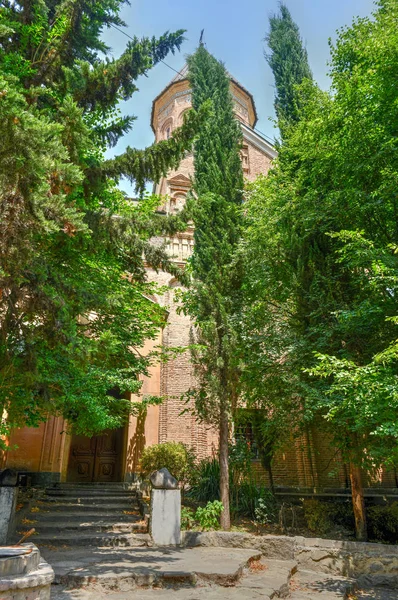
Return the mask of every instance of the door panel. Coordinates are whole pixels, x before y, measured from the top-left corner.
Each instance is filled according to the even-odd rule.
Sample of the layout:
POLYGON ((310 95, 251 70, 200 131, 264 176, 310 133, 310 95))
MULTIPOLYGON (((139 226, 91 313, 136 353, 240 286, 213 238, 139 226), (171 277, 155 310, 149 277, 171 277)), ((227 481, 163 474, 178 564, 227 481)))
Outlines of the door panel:
POLYGON ((71 444, 68 469, 68 481, 81 482, 103 482, 120 481, 121 475, 122 446, 124 429, 120 428, 115 430, 107 430, 102 435, 89 438, 82 435, 74 435, 71 444))

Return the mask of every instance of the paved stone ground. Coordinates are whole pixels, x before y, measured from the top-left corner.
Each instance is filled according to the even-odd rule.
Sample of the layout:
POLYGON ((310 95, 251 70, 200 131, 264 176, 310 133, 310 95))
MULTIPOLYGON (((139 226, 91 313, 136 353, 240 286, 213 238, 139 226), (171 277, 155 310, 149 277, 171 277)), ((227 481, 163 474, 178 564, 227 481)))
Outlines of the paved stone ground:
POLYGON ((258 550, 237 548, 203 547, 177 549, 143 548, 49 548, 41 547, 42 554, 54 567, 57 585, 53 585, 51 600, 144 600, 205 600, 269 600, 279 598, 289 598, 293 600, 398 600, 398 592, 381 588, 357 591, 355 582, 347 578, 305 570, 297 571, 297 564, 290 560, 273 560, 262 557, 258 550))
POLYGON ((163 600, 172 598, 176 600, 202 600, 206 598, 237 600, 267 600, 273 597, 285 597, 289 590, 289 580, 296 567, 293 561, 263 560, 257 550, 216 548, 199 548, 179 550, 143 548, 115 550, 111 551, 107 548, 84 553, 81 549, 58 551, 50 550, 42 552, 54 567, 59 584, 53 586, 52 596, 53 600, 92 600, 104 598, 111 600, 163 600), (155 586, 144 590, 138 586, 155 586))
POLYGON ((113 549, 105 548, 91 549, 77 548, 66 550, 51 550, 41 549, 42 555, 52 566, 55 572, 56 582, 72 586, 92 585, 106 589, 114 589, 118 586, 131 587, 151 585, 163 585, 163 581, 176 579, 180 582, 193 583, 198 579, 223 585, 233 585, 241 576, 244 568, 253 560, 261 558, 261 554, 258 550, 209 548, 167 549, 142 547, 144 548, 127 548, 113 549))

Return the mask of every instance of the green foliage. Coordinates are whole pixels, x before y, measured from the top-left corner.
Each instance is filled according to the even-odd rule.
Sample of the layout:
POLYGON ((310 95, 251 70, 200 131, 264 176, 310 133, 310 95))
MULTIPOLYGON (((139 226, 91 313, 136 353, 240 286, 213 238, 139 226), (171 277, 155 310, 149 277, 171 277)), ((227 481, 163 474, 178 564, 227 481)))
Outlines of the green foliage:
POLYGON ((396 223, 397 205, 396 188, 398 176, 396 90, 392 73, 398 67, 397 30, 398 7, 395 2, 384 0, 372 18, 357 19, 350 28, 342 29, 332 50, 330 69, 333 93, 322 92, 308 79, 295 89, 299 97, 299 118, 286 132, 276 165, 268 178, 261 178, 250 186, 247 207, 247 227, 241 249, 246 261, 246 297, 240 334, 245 358, 242 378, 248 402, 264 408, 273 419, 286 420, 292 428, 305 427, 314 419, 331 438, 346 460, 372 469, 384 462, 395 460, 398 434, 395 417, 397 409, 397 337, 395 326, 398 309, 398 240, 396 223))
POLYGON ((166 467, 172 475, 177 479, 183 488, 192 477, 192 473, 196 470, 194 464, 195 458, 193 452, 186 447, 182 442, 166 442, 146 447, 143 452, 140 461, 141 471, 144 476, 148 476, 153 472, 166 467))
POLYGON ((276 516, 276 504, 275 497, 270 490, 263 489, 261 496, 257 498, 255 505, 254 512, 254 518, 256 522, 260 525, 266 525, 275 522, 276 516))
MULTIPOLYGON (((255 511, 260 498, 266 502, 271 514, 271 506, 275 506, 275 501, 272 492, 254 480, 251 464, 251 455, 246 444, 244 449, 242 444, 230 446, 229 459, 229 470, 231 498, 231 508, 233 513, 238 516, 255 518, 255 511)), ((199 502, 211 502, 220 498, 220 470, 219 461, 215 459, 205 459, 197 465, 193 482, 189 490, 189 496, 199 502)))
POLYGON ((212 502, 208 502, 205 507, 198 507, 198 508, 195 514, 195 518, 199 523, 200 527, 205 531, 214 530, 219 528, 219 518, 224 509, 223 505, 220 501, 216 500, 212 502))
POLYGON ((181 510, 181 529, 184 530, 191 530, 195 528, 196 523, 195 515, 194 510, 188 507, 182 507, 181 510))
POLYGON ((190 82, 193 90, 192 103, 196 111, 211 99, 213 106, 213 113, 202 128, 195 144, 194 155, 195 173, 194 188, 197 196, 190 199, 189 208, 195 227, 195 248, 189 265, 192 278, 190 290, 184 295, 185 308, 198 326, 196 344, 192 346, 193 360, 198 377, 198 388, 192 391, 195 400, 198 415, 209 422, 219 423, 220 404, 227 410, 234 406, 237 395, 236 377, 233 367, 233 353, 234 342, 233 321, 239 289, 239 275, 233 261, 233 252, 239 238, 240 226, 240 205, 242 201, 243 179, 239 153, 242 136, 238 122, 234 116, 232 98, 229 89, 229 78, 223 66, 202 47, 188 60, 190 82))
POLYGON ((369 535, 370 539, 396 544, 398 537, 398 502, 392 502, 394 503, 383 506, 371 506, 367 511, 369 535))
POLYGON ((166 318, 162 309, 149 299, 160 291, 145 279, 145 263, 179 275, 179 270, 170 263, 163 248, 156 248, 149 242, 153 236, 173 233, 187 224, 183 216, 167 219, 154 214, 157 199, 147 199, 141 194, 147 180, 156 180, 177 164, 189 147, 208 107, 204 106, 200 115, 193 110, 172 139, 142 151, 129 148, 116 158, 105 160, 105 151, 131 129, 134 117, 121 117, 117 108, 120 101, 130 99, 137 90, 136 79, 181 45, 184 32, 166 33, 159 38, 132 39, 119 59, 109 59, 101 35, 104 28, 114 25, 124 27, 119 15, 125 0, 88 1, 84 0, 32 0, 28 2, 8 2, 0 2, 0 238, 0 413, 8 418, 1 423, 1 441, 12 427, 36 426, 50 414, 63 415, 74 430, 88 435, 122 424, 136 408, 125 398, 128 392, 140 395, 141 381, 156 353, 144 357, 140 351, 146 339, 154 338, 166 318), (115 187, 122 176, 131 179, 140 193, 140 200, 134 203, 115 187), (109 393, 117 388, 118 398, 109 393))
POLYGON ((241 481, 237 486, 233 487, 231 485, 231 498, 232 510, 234 514, 244 517, 248 517, 252 519, 255 517, 255 510, 259 499, 262 495, 263 487, 251 479, 241 481))
POLYGON ((190 486, 189 495, 199 502, 205 502, 219 500, 220 496, 220 467, 218 459, 203 459, 196 467, 192 485, 190 486))
POLYGON ((319 501, 315 499, 309 499, 303 501, 304 513, 308 528, 312 531, 322 535, 330 531, 332 527, 332 523, 328 504, 319 501))
POLYGON ((188 400, 194 399, 196 413, 199 418, 218 427, 220 436, 220 495, 225 510, 221 519, 223 528, 228 529, 230 518, 229 504, 228 447, 229 426, 239 398, 238 367, 235 351, 236 339, 234 323, 238 313, 241 281, 240 265, 234 261, 234 252, 238 243, 241 225, 240 212, 243 189, 243 176, 239 153, 242 139, 241 127, 234 115, 232 96, 229 89, 230 79, 224 67, 202 45, 188 60, 189 78, 192 89, 192 105, 197 112, 211 100, 214 111, 201 129, 195 143, 194 154, 195 175, 192 195, 188 206, 195 228, 194 235, 195 245, 189 268, 192 279, 190 289, 183 296, 184 308, 195 324, 192 348, 192 359, 198 385, 188 393, 188 400))
POLYGON ((301 39, 298 27, 292 18, 289 10, 286 5, 280 4, 280 14, 270 17, 270 30, 266 37, 267 44, 271 52, 265 56, 274 76, 276 90, 275 109, 282 138, 287 127, 299 119, 300 107, 300 98, 295 87, 302 83, 304 79, 312 80, 312 74, 308 62, 307 52, 301 39))

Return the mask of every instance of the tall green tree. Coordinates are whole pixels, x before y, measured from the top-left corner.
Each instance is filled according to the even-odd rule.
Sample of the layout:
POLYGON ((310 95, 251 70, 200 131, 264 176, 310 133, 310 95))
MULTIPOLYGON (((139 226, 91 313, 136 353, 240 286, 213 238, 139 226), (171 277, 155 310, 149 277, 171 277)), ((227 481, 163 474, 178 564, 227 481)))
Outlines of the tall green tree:
POLYGON ((270 29, 265 39, 271 52, 265 54, 267 61, 273 72, 276 90, 275 99, 275 107, 278 124, 282 138, 286 135, 289 125, 297 122, 299 115, 299 97, 294 87, 302 83, 304 79, 312 80, 312 73, 309 66, 307 52, 303 44, 298 27, 292 18, 288 7, 281 2, 279 13, 270 17, 269 22, 270 29))
POLYGON ((192 88, 192 105, 198 112, 208 101, 212 102, 213 112, 201 129, 194 146, 194 195, 190 201, 190 209, 195 229, 195 247, 189 267, 192 280, 190 289, 185 296, 185 308, 193 319, 195 327, 195 343, 193 357, 198 384, 196 389, 191 391, 195 398, 197 414, 204 420, 215 425, 219 432, 220 487, 220 498, 224 506, 220 524, 225 529, 230 529, 228 443, 232 416, 236 408, 239 396, 238 364, 235 350, 236 338, 234 321, 237 317, 240 304, 241 286, 241 265, 234 260, 234 253, 241 235, 241 209, 243 189, 243 177, 240 159, 240 149, 242 136, 239 124, 234 115, 232 97, 230 91, 230 79, 223 65, 214 58, 204 47, 200 47, 188 60, 189 78, 192 88))
POLYGON ((398 407, 396 322, 398 274, 397 248, 396 191, 398 169, 396 147, 397 117, 394 108, 397 96, 393 73, 397 59, 397 4, 391 0, 382 0, 372 18, 357 19, 352 26, 341 31, 332 52, 331 67, 332 93, 325 93, 306 80, 296 92, 301 95, 299 118, 283 141, 276 166, 270 176, 254 183, 248 205, 248 227, 245 246, 248 279, 245 323, 247 360, 245 377, 252 385, 253 394, 265 393, 274 412, 292 407, 302 423, 314 422, 326 432, 349 465, 357 538, 367 539, 362 474, 385 464, 395 464, 398 433, 395 421, 398 407), (262 350, 256 356, 251 347, 262 350))
POLYGON ((169 53, 180 48, 184 32, 166 33, 158 39, 133 39, 118 59, 109 58, 109 50, 100 38, 104 27, 124 25, 118 14, 125 0, 88 1, 84 0, 4 0, 0 1, 0 237, 0 397, 1 433, 5 435, 13 426, 36 425, 50 413, 63 415, 78 431, 89 434, 121 424, 131 408, 129 402, 115 399, 109 390, 139 392, 139 375, 146 372, 151 357, 143 357, 139 350, 146 338, 154 336, 164 317, 162 311, 149 299, 155 288, 146 281, 144 260, 155 267, 173 270, 163 249, 151 246, 150 237, 185 227, 183 216, 167 221, 154 213, 159 199, 144 198, 143 191, 147 180, 156 180, 179 162, 185 151, 189 149, 201 119, 193 110, 173 138, 141 151, 128 147, 122 154, 107 160, 104 153, 132 128, 134 117, 122 117, 117 108, 120 101, 127 100, 137 91, 136 81, 169 53), (135 183, 140 202, 132 202, 116 187, 122 176, 135 183))

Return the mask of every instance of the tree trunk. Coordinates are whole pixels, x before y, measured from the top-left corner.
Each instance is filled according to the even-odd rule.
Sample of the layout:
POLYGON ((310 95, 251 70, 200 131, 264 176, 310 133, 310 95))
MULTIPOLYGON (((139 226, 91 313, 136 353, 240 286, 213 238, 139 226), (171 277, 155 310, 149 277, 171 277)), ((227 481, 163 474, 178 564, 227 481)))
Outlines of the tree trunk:
POLYGON ((263 467, 266 471, 268 475, 270 488, 273 494, 275 493, 274 481, 273 477, 272 464, 272 456, 266 455, 265 453, 261 453, 261 450, 260 453, 260 457, 261 463, 263 467))
POLYGON ((224 507, 220 520, 222 530, 228 531, 231 525, 230 520, 229 484, 229 464, 228 460, 229 456, 229 448, 228 444, 229 440, 229 418, 228 411, 222 407, 220 416, 219 443, 220 478, 220 499, 224 507))
POLYGON ((275 489, 273 475, 271 462, 268 462, 267 465, 266 469, 268 474, 270 487, 272 494, 275 494, 275 489))
POLYGON ((351 487, 352 500, 355 520, 356 538, 360 541, 367 541, 367 533, 366 514, 362 483, 362 476, 360 467, 350 462, 349 466, 351 487))

